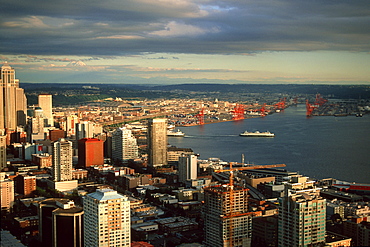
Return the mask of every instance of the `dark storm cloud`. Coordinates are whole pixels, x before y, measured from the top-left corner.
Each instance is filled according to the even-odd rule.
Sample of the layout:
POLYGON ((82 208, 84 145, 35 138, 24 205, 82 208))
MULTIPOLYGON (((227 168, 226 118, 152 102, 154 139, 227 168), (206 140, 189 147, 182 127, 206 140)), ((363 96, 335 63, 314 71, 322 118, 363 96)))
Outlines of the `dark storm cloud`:
POLYGON ((0 30, 1 54, 31 54, 109 56, 135 54, 144 52, 165 53, 227 54, 234 53, 251 53, 263 51, 295 51, 328 50, 370 51, 370 1, 328 0, 315 1, 299 0, 243 0, 239 1, 185 0, 170 0, 154 1, 150 0, 64 1, 19 0, 13 2, 3 3, 0 12, 1 17, 0 30))

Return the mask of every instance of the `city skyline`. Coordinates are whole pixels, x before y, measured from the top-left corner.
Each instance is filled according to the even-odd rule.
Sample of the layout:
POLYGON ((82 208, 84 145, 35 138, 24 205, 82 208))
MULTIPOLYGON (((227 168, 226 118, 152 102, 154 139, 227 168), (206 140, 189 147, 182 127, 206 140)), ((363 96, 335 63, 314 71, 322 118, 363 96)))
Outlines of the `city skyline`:
POLYGON ((1 11, 3 18, 0 24, 1 32, 8 34, 1 37, 0 60, 7 61, 16 69, 21 82, 85 83, 162 84, 197 83, 259 83, 338 84, 370 84, 369 25, 369 1, 338 1, 316 2, 279 0, 275 1, 197 1, 193 0, 152 2, 146 0, 117 2, 108 1, 103 5, 99 3, 91 3, 87 6, 75 1, 69 3, 53 1, 40 5, 21 0, 12 5, 5 3, 1 11))

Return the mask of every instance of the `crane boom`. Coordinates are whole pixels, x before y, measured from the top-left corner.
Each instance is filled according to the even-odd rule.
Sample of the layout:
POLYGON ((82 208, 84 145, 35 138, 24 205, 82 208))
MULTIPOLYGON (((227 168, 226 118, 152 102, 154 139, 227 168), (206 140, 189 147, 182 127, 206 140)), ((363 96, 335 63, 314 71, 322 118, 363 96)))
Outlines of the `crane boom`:
POLYGON ((273 164, 269 165, 256 165, 240 167, 231 167, 228 169, 217 169, 213 171, 217 173, 224 172, 236 171, 245 170, 260 169, 273 168, 282 167, 286 167, 286 165, 284 164, 273 164))

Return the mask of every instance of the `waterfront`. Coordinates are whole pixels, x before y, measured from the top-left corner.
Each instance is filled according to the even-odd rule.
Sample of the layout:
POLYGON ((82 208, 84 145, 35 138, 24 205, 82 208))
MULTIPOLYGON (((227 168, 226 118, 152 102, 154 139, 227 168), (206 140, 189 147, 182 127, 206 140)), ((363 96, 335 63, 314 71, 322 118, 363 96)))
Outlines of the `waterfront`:
POLYGON ((287 165, 287 170, 298 171, 302 174, 318 179, 331 177, 350 182, 365 183, 370 183, 370 154, 369 150, 370 144, 370 114, 359 117, 352 116, 342 117, 325 116, 306 118, 306 110, 304 105, 290 107, 281 112, 261 118, 256 118, 196 126, 179 128, 187 135, 182 138, 171 137, 168 142, 176 147, 191 148, 200 155, 199 159, 206 159, 210 157, 218 157, 225 161, 241 162, 242 153, 244 154, 246 163, 265 164, 283 163, 287 165), (252 138, 242 137, 238 135, 246 130, 251 131, 270 131, 276 134, 274 138, 252 138))

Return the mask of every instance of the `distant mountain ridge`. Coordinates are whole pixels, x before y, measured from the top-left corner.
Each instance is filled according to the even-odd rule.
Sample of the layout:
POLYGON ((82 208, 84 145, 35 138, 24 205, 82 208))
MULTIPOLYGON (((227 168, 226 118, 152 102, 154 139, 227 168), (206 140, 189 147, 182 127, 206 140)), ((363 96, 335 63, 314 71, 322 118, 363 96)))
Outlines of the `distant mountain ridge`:
POLYGON ((275 85, 257 84, 187 84, 165 85, 121 84, 96 84, 98 83, 84 84, 52 83, 21 83, 21 87, 25 90, 29 103, 37 103, 36 98, 39 93, 49 93, 53 95, 53 102, 57 102, 60 104, 66 104, 81 103, 110 97, 115 98, 117 97, 127 99, 147 99, 170 98, 214 98, 237 101, 244 100, 248 97, 259 100, 273 95, 277 99, 287 96, 296 97, 314 97, 318 93, 326 98, 347 99, 357 99, 370 100, 370 86, 366 85, 317 85, 279 84, 275 85))

